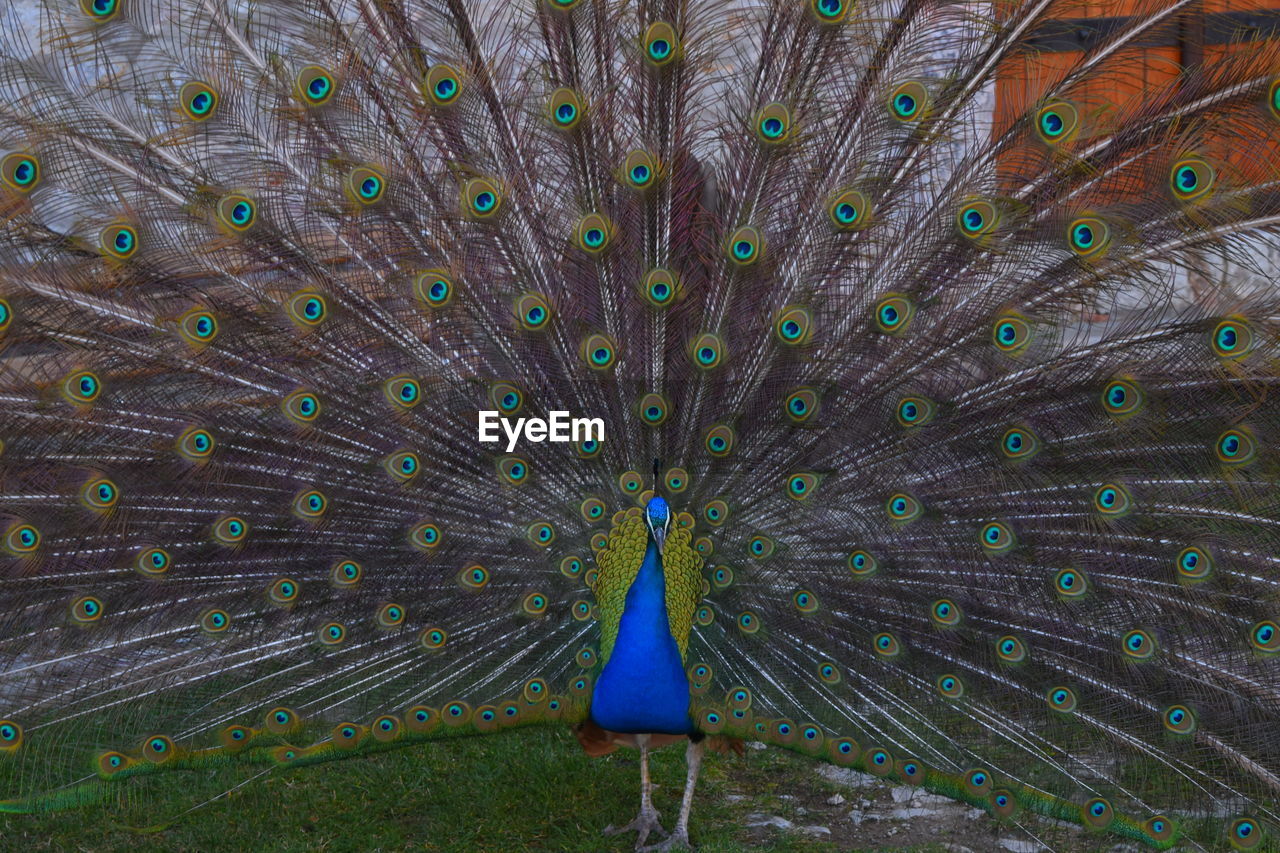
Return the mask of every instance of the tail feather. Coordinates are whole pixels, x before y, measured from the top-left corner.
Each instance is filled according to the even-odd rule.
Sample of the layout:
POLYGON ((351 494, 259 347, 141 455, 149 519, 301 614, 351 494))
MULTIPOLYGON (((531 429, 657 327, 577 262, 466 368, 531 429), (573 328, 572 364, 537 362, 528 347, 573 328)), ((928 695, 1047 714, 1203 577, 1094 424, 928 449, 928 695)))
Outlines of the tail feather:
POLYGON ((1230 809, 1277 821, 1275 543, 1277 293, 1268 283, 1183 305, 1179 283, 1211 253, 1247 265, 1275 240, 1276 40, 1248 43, 1210 63, 1157 73, 1140 47, 1181 27, 1189 2, 1150 2, 1067 65, 1042 52, 1038 34, 1079 11, 1069 2, 1024 2, 990 17, 959 4, 584 2, 491 7, 463 2, 173 5, 131 0, 96 25, 76 6, 46 10, 43 48, 16 24, 0 34, 0 148, 38 165, 34 187, 5 172, 0 237, 0 529, 8 563, 0 571, 0 710, 27 755, 3 810, 78 803, 87 771, 114 778, 223 761, 299 765, 443 735, 553 719, 583 721, 597 660, 593 556, 613 513, 660 489, 683 516, 708 567, 689 653, 695 720, 702 731, 763 739, 944 791, 1004 817, 1017 806, 1167 844, 1150 815, 1230 809), (477 410, 601 417, 604 442, 480 444, 477 410), (1016 70, 1035 94, 987 103, 1016 70))

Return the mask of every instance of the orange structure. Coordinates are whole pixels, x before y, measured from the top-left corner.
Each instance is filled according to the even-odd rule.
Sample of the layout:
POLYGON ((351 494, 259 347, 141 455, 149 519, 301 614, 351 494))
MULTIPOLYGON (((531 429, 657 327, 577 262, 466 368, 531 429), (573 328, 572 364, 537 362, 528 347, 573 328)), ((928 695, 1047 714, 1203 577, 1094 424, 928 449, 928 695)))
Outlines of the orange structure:
MULTIPOLYGON (((1196 77, 1212 77, 1229 64, 1254 63, 1259 77, 1280 75, 1277 38, 1280 34, 1280 3, 1276 0, 1201 0, 1175 10, 1170 0, 1110 0, 1054 3, 1046 19, 1033 29, 1026 51, 1003 64, 997 73, 993 130, 997 139, 1052 92, 1080 109, 1083 136, 1106 134, 1122 119, 1151 106, 1152 99, 1171 98, 1178 87, 1196 85, 1196 77), (1088 75, 1082 83, 1073 83, 1070 76, 1115 34, 1140 26, 1142 30, 1115 55, 1125 60, 1105 75, 1088 75)), ((1169 125, 1172 145, 1186 145, 1246 179, 1257 180, 1265 174, 1274 179, 1280 146, 1272 116, 1268 116, 1266 89, 1247 103, 1224 104, 1223 109, 1239 110, 1241 120, 1231 138, 1197 136, 1197 128, 1169 125)), ((1001 157, 1002 176, 1009 185, 1045 167, 1044 149, 1033 144, 1013 147, 1001 157)), ((1139 186, 1148 187, 1150 180, 1129 175, 1118 193, 1114 187, 1103 195, 1118 199, 1139 186)), ((997 2, 997 18, 1007 18, 997 2)))

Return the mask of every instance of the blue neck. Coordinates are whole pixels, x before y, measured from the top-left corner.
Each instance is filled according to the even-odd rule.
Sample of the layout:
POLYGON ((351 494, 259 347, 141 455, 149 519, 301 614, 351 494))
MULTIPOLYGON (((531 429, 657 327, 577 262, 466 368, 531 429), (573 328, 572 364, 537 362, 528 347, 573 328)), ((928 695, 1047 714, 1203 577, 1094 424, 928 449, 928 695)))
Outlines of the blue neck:
POLYGON ((666 605, 665 584, 660 555, 654 542, 650 537, 641 567, 627 593, 614 649, 595 684, 589 716, 604 729, 617 732, 687 734, 693 731, 689 713, 690 697, 688 681, 680 651, 671 633, 666 605))

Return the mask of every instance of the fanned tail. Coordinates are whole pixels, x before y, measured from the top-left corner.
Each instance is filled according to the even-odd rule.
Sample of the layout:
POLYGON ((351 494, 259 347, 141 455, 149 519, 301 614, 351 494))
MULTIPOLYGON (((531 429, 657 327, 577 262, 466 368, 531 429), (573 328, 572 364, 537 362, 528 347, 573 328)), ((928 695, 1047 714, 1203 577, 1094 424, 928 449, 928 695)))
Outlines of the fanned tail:
POLYGON ((1233 843, 1253 846, 1279 815, 1276 463, 1277 289, 1265 281, 1184 304, 1178 286, 1214 253, 1248 266, 1276 236, 1277 42, 1259 41, 1147 78, 1145 46, 1179 30, 1191 4, 1153 1, 1091 43, 1071 68, 1041 51, 1041 37, 1079 9, 1047 0, 980 9, 962 4, 546 2, 489 9, 461 2, 192 5, 129 1, 47 9, 41 50, 10 14, 1 52, 0 455, 0 747, 16 762, 5 810, 71 805, 93 795, 86 774, 115 778, 229 762, 300 765, 447 735, 584 716, 599 658, 592 562, 615 513, 662 491, 708 565, 688 655, 697 727, 769 741, 945 792, 1008 819, 1024 808, 1167 846, 1177 837, 1217 839, 1195 820, 1228 813, 1233 843), (600 418, 604 435, 565 442, 478 442, 476 413, 600 418))

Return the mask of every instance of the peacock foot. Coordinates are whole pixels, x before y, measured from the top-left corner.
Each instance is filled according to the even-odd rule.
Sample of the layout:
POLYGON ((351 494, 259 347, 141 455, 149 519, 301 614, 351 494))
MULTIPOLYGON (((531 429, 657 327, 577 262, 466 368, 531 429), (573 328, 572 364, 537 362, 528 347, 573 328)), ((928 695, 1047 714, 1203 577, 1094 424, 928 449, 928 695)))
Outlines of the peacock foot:
POLYGON ((636 843, 636 850, 647 849, 644 844, 651 832, 655 831, 665 837, 667 833, 660 824, 660 813, 654 808, 650 807, 646 809, 642 808, 637 817, 627 824, 621 827, 607 826, 601 833, 607 836, 616 835, 634 831, 638 833, 636 843))
POLYGON ((645 853, 667 853, 667 851, 686 850, 694 850, 688 839, 687 829, 678 828, 675 832, 664 840, 654 845, 644 846, 637 845, 636 850, 645 853))

